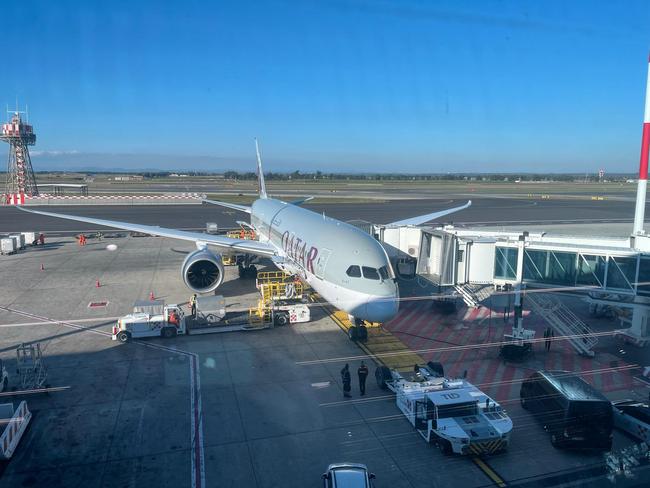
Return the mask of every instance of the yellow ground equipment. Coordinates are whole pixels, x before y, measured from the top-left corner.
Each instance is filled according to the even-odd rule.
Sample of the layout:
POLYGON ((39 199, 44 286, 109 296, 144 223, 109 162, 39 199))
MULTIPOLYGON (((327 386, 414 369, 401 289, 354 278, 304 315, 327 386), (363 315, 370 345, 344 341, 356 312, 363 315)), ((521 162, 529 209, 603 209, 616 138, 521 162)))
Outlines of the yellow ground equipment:
POLYGON ((256 286, 260 292, 261 297, 256 308, 251 308, 249 312, 251 320, 261 321, 274 320, 278 322, 291 323, 308 321, 310 317, 308 306, 301 303, 305 289, 303 283, 292 276, 281 271, 274 271, 270 272, 258 272, 256 280, 256 286))
MULTIPOLYGON (((257 233, 253 230, 242 227, 236 230, 231 230, 226 233, 226 237, 235 239, 252 240, 257 240, 257 233)), ((222 263, 226 266, 234 266, 240 264, 244 258, 244 254, 232 254, 228 255, 222 255, 222 263)))

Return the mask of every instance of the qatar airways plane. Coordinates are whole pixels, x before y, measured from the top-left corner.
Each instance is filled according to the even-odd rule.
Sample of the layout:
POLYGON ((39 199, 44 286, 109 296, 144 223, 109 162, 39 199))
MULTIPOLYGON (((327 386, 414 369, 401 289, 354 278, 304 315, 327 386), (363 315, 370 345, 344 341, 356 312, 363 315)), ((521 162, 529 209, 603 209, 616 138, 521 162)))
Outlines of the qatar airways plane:
MULTIPOLYGON (((256 140, 259 197, 251 207, 229 203, 207 200, 203 202, 219 205, 250 214, 252 227, 258 240, 249 240, 115 221, 17 208, 27 212, 164 237, 194 242, 197 249, 186 257, 180 270, 186 286, 197 293, 213 292, 221 285, 224 275, 221 254, 243 254, 270 258, 277 267, 304 280, 330 304, 348 313, 352 321, 386 322, 397 314, 399 306, 399 292, 390 261, 383 247, 374 237, 351 225, 301 207, 309 198, 291 202, 269 198, 266 191, 259 149, 256 140)), ((470 201, 462 206, 399 221, 387 225, 417 225, 469 207, 470 201)))

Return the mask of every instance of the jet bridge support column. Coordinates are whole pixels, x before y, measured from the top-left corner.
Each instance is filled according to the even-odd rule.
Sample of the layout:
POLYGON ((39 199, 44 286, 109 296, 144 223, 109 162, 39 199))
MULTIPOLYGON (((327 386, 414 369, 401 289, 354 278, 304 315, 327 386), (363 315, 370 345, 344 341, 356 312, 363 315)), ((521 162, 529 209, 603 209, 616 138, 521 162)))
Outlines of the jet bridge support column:
POLYGON ((535 330, 528 330, 523 327, 523 301, 525 286, 523 282, 524 258, 526 239, 529 233, 525 232, 519 237, 518 247, 516 277, 516 281, 514 285, 514 323, 512 329, 512 333, 503 337, 512 343, 502 346, 502 355, 521 355, 527 352, 533 347, 530 341, 534 338, 535 330))
POLYGON ((525 246, 525 235, 523 234, 519 237, 518 247, 516 276, 514 309, 514 314, 513 335, 515 335, 515 330, 519 330, 523 329, 523 317, 522 310, 523 294, 522 292, 524 287, 523 280, 523 270, 525 246))
POLYGON ((632 312, 631 324, 629 328, 616 330, 614 336, 626 342, 641 347, 647 346, 650 342, 650 304, 647 299, 636 296, 634 302, 630 304, 632 312))

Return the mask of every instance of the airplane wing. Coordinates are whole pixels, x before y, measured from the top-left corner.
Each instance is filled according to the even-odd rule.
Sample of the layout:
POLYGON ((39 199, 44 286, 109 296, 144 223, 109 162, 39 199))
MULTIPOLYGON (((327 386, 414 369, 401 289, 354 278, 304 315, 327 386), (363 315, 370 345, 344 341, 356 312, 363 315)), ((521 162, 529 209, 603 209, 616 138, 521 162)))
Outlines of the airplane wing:
POLYGON ((237 239, 197 232, 192 232, 153 226, 137 224, 78 216, 26 209, 20 206, 14 207, 25 212, 58 218, 77 221, 136 232, 181 240, 204 243, 227 250, 232 250, 240 252, 264 256, 272 256, 277 254, 276 250, 271 245, 253 240, 237 239))
POLYGON ((202 199, 202 202, 225 207, 244 212, 251 214, 251 208, 248 206, 241 205, 230 203, 206 199, 202 199))
POLYGON ((419 225, 455 212, 457 212, 467 208, 471 206, 471 200, 465 204, 461 206, 427 214, 402 220, 394 222, 386 225, 388 226, 415 225, 419 225))

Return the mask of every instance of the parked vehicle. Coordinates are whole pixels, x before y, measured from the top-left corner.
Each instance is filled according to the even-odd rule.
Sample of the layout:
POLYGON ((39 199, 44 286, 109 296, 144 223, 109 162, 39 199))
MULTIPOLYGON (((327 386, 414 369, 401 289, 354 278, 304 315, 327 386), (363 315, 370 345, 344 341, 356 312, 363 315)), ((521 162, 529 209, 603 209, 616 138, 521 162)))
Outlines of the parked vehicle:
POLYGON ((618 429, 633 437, 650 445, 650 406, 646 403, 630 400, 624 400, 613 403, 614 421, 614 426, 618 429))
POLYGON ((112 329, 112 339, 125 343, 132 339, 147 337, 162 337, 169 338, 186 332, 186 323, 184 313, 178 305, 167 305, 161 300, 155 300, 151 301, 136 301, 133 313, 127 315, 119 319, 112 329))
POLYGON ((379 366, 374 374, 380 388, 392 390, 396 395, 396 404, 421 436, 429 443, 436 443, 443 454, 480 455, 492 454, 508 449, 513 422, 498 402, 464 379, 449 379, 444 377, 444 369, 440 363, 429 362, 426 366, 416 365, 413 371, 409 373, 392 370, 385 366, 379 366))
POLYGON ((542 424, 545 430, 550 433, 551 443, 556 447, 592 448, 610 450, 612 443, 613 413, 610 401, 601 393, 575 373, 566 371, 537 371, 522 383, 520 394, 520 400, 523 408, 530 411, 542 424))
POLYGON ((375 475, 368 472, 367 468, 364 464, 348 463, 329 464, 327 471, 322 476, 325 488, 372 488, 375 475))

